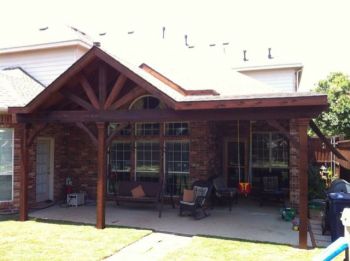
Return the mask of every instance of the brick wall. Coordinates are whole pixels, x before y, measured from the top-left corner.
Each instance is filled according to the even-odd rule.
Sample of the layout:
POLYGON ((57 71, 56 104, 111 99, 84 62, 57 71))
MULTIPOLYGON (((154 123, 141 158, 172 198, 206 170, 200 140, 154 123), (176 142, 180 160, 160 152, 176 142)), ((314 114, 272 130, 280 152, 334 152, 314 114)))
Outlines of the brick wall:
MULTIPOLYGON (((299 185, 299 149, 295 143, 291 142, 290 143, 289 170, 290 175, 289 176, 289 182, 290 190, 289 194, 290 198, 290 203, 292 207, 296 207, 297 209, 299 202, 299 192, 300 194, 299 185)), ((299 135, 296 123, 296 120, 292 119, 291 121, 290 119, 290 135, 293 136, 296 141, 299 142, 299 135)))
POLYGON ((217 175, 220 168, 219 167, 220 160, 218 160, 219 150, 217 141, 218 137, 217 126, 213 123, 209 122, 190 122, 191 129, 190 144, 190 176, 192 181, 199 179, 206 179, 213 175, 217 175))
MULTIPOLYGON (((66 125, 49 125, 45 130, 40 133, 39 137, 54 137, 54 200, 60 200, 64 198, 64 186, 66 177, 70 176, 73 181, 74 189, 78 191, 86 191, 90 199, 96 199, 97 165, 97 152, 95 147, 91 142, 87 134, 74 125, 64 124, 66 125)), ((199 121, 190 123, 191 130, 190 139, 190 173, 191 181, 198 179, 206 179, 213 175, 221 175, 223 172, 223 142, 225 138, 236 137, 236 126, 234 122, 209 122, 199 121)), ((15 130, 14 153, 14 198, 13 202, 0 204, 0 208, 9 207, 19 208, 19 197, 21 162, 20 150, 22 129, 18 126, 15 130)), ((293 206, 297 206, 299 201, 299 169, 298 165, 299 159, 298 150, 293 143, 290 143, 290 201, 293 206)), ((29 149, 29 203, 35 203, 36 187, 35 173, 36 165, 36 139, 33 144, 29 149)), ((241 135, 243 139, 249 140, 248 130, 249 125, 242 121, 240 124, 241 128, 241 135)), ((290 120, 290 135, 298 139, 298 135, 295 120, 290 120)), ((2 124, 0 127, 13 127, 15 126, 2 124)))

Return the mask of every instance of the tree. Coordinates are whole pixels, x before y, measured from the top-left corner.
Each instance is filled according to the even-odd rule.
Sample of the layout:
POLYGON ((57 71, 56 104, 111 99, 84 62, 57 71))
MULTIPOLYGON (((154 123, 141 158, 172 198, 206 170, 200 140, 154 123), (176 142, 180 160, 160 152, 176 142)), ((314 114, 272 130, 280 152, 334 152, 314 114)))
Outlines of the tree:
POLYGON ((349 76, 339 72, 335 72, 337 73, 332 73, 324 80, 319 81, 318 85, 315 90, 316 92, 323 93, 327 94, 330 106, 328 111, 322 113, 316 120, 317 125, 326 136, 331 136, 343 134, 348 138, 350 137, 350 80, 349 76))

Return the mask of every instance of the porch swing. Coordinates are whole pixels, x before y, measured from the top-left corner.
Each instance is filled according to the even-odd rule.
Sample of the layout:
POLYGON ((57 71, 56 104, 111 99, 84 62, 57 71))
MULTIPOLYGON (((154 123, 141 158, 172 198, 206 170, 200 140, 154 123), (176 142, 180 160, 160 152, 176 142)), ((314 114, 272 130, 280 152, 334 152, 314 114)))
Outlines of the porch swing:
MULTIPOLYGON (((250 175, 247 176, 247 181, 241 181, 241 171, 240 152, 240 122, 241 121, 237 120, 237 159, 238 177, 238 189, 239 193, 244 195, 246 198, 251 191, 250 175)), ((250 138, 250 144, 251 142, 251 122, 250 125, 250 134, 249 132, 250 138)))

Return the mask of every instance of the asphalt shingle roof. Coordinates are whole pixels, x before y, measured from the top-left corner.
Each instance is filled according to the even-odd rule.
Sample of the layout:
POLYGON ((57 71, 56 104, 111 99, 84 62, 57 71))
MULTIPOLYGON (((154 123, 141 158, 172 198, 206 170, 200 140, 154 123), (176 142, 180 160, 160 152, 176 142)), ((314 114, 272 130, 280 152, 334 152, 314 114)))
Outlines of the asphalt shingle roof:
POLYGON ((39 93, 44 89, 44 87, 24 71, 20 68, 11 68, 13 69, 0 70, 0 111, 7 111, 8 106, 9 107, 24 106, 28 103, 39 93))

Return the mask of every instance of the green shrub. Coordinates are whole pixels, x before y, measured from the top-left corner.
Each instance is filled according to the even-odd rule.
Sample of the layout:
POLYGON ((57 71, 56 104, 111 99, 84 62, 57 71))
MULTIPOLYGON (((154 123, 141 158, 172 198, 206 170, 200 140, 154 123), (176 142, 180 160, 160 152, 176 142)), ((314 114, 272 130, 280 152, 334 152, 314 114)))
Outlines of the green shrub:
POLYGON ((325 194, 324 191, 326 190, 326 186, 325 181, 321 178, 320 173, 320 168, 317 166, 313 165, 309 165, 308 172, 308 196, 309 200, 316 199, 321 199, 325 198, 325 194))

